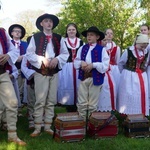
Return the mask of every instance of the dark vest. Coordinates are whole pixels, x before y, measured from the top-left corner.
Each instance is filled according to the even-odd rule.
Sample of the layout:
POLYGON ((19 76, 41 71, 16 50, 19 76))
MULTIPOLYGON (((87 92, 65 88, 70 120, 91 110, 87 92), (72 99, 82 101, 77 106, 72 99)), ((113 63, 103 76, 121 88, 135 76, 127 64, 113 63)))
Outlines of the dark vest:
MULTIPOLYGON (((67 47, 66 41, 65 43, 69 53, 69 57, 67 61, 68 62, 72 62, 72 49, 67 47)), ((76 48, 76 55, 78 50, 83 44, 83 41, 81 40, 80 39, 80 43, 78 48, 76 48)))
MULTIPOLYGON (((127 64, 126 62, 125 69, 132 71, 136 71, 137 58, 134 56, 131 50, 127 49, 128 55, 127 64)), ((147 53, 144 58, 144 61, 140 64, 140 68, 139 69, 143 71, 145 71, 145 65, 148 55, 148 53, 147 53)))
MULTIPOLYGON (((27 46, 28 46, 27 42, 23 41, 19 41, 21 42, 20 45, 19 50, 20 48, 20 55, 24 55, 26 52, 27 46)), ((17 69, 21 69, 21 64, 22 60, 21 62, 16 62, 15 65, 17 68, 17 69)), ((14 46, 15 46, 15 41, 13 40, 11 40, 14 46)))
MULTIPOLYGON (((41 56, 45 56, 46 49, 48 42, 48 41, 45 34, 42 32, 38 32, 40 33, 37 33, 33 35, 34 37, 36 48, 36 54, 41 56)), ((60 51, 60 46, 61 36, 59 34, 53 33, 52 38, 52 43, 54 47, 54 49, 55 57, 59 55, 60 51)), ((52 71, 53 73, 51 74, 54 74, 58 72, 59 71, 61 70, 58 68, 58 64, 57 67, 52 71)), ((37 72, 41 72, 40 69, 35 69, 33 66, 33 70, 34 68, 37 72)))
MULTIPOLYGON (((102 62, 102 53, 103 47, 98 44, 97 44, 93 50, 91 52, 92 61, 93 63, 96 62, 102 62)), ((92 73, 93 80, 93 84, 95 85, 99 85, 103 84, 104 80, 104 75, 106 74, 102 74, 100 73, 94 68, 91 73, 92 73)), ((85 61, 87 53, 88 53, 89 48, 89 44, 87 44, 83 46, 81 53, 81 60, 85 61)), ((82 82, 84 79, 84 75, 85 73, 80 67, 79 72, 79 78, 82 82)))
MULTIPOLYGON (((3 54, 6 54, 8 51, 7 40, 5 32, 5 29, 4 28, 0 28, 0 42, 2 46, 3 52, 3 54)), ((6 72, 6 70, 9 70, 12 74, 12 69, 11 64, 10 66, 8 62, 5 62, 7 63, 3 66, 0 65, 0 74, 2 74, 6 72)))

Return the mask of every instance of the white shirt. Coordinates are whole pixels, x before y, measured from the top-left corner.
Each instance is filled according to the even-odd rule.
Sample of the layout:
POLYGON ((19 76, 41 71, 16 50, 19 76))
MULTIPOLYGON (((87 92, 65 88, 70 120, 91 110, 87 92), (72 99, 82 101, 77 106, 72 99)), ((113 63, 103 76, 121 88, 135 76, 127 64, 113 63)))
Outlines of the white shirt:
MULTIPOLYGON (((68 37, 64 39, 66 43, 68 48, 73 49, 79 48, 81 39, 77 38, 77 43, 75 47, 73 47, 69 44, 68 39, 68 37)), ((74 38, 69 38, 69 39, 71 43, 75 43, 76 37, 74 38)))
MULTIPOLYGON (((12 65, 12 71, 11 75, 13 75, 14 79, 17 79, 19 74, 18 71, 17 67, 14 65, 12 65)), ((9 73, 7 74, 10 74, 10 71, 8 70, 5 71, 9 73)))
MULTIPOLYGON (((5 31, 7 42, 8 50, 7 54, 10 56, 8 60, 9 64, 12 65, 16 62, 19 56, 19 52, 15 47, 11 41, 6 31, 5 31)), ((3 49, 1 43, 0 44, 0 54, 3 54, 3 49)))
POLYGON ((105 46, 106 50, 112 49, 110 48, 114 47, 118 46, 117 47, 115 58, 116 64, 118 64, 120 59, 121 53, 120 47, 115 44, 116 43, 112 41, 112 43, 110 42, 111 43, 107 43, 106 48, 105 46))
MULTIPOLYGON (((34 38, 33 35, 28 46, 26 54, 27 58, 32 65, 39 69, 41 66, 43 59, 46 58, 50 60, 55 57, 54 48, 53 43, 52 45, 52 40, 50 40, 50 41, 47 45, 45 56, 46 57, 42 56, 41 56, 37 54, 36 53, 36 47, 34 38)), ((61 69, 66 62, 69 56, 69 54, 66 46, 64 42, 64 38, 61 38, 60 45, 60 54, 55 58, 57 58, 59 62, 58 65, 59 69, 61 69)))
MULTIPOLYGON (((96 68, 97 71, 101 73, 104 73, 108 70, 109 64, 110 59, 105 49, 103 47, 102 52, 102 62, 94 62, 93 64, 93 68, 96 68)), ((74 61, 74 66, 77 70, 78 69, 81 67, 81 52, 83 47, 84 46, 80 47, 77 53, 77 55, 74 61)), ((92 63, 91 56, 91 52, 94 48, 96 45, 96 43, 91 46, 89 48, 85 61, 86 62, 89 64, 92 63)))
POLYGON ((25 76, 27 80, 29 80, 34 76, 35 70, 31 69, 28 68, 27 64, 27 60, 26 55, 24 55, 22 61, 21 66, 21 70, 24 75, 25 76))

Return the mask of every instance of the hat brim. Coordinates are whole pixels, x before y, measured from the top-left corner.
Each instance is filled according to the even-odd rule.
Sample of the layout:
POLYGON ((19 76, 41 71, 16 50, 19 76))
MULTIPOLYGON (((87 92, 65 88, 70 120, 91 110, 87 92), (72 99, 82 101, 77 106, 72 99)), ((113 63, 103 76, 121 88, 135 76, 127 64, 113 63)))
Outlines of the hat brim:
POLYGON ((36 23, 36 27, 41 31, 43 31, 43 27, 39 24, 46 18, 48 18, 52 20, 53 21, 53 25, 52 29, 53 29, 59 24, 59 20, 57 16, 50 14, 45 14, 37 18, 36 23))
POLYGON ((99 35, 101 37, 97 40, 100 41, 98 40, 103 40, 105 37, 104 33, 100 31, 90 30, 86 30, 81 33, 84 37, 87 37, 87 33, 89 32, 93 32, 99 35))
POLYGON ((24 27, 18 24, 14 24, 10 26, 8 30, 10 37, 13 38, 13 36, 11 34, 14 28, 20 28, 22 32, 21 35, 20 39, 21 39, 25 36, 26 32, 24 27))

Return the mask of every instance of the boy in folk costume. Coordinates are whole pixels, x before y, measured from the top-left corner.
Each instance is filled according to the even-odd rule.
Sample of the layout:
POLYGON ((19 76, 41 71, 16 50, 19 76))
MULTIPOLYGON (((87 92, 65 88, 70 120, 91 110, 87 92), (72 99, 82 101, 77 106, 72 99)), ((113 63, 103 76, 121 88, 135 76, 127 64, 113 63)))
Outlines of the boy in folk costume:
POLYGON ((82 34, 86 38, 88 43, 80 48, 77 53, 77 57, 75 58, 74 65, 76 69, 79 69, 79 79, 81 80, 78 91, 78 101, 77 106, 79 114, 85 120, 86 120, 87 110, 88 112, 88 116, 89 116, 91 112, 97 111, 97 107, 98 103, 99 95, 103 82, 105 73, 108 69, 109 65, 109 57, 107 53, 103 48, 103 47, 98 44, 97 45, 97 41, 102 40, 104 37, 104 33, 98 30, 98 28, 94 26, 92 26, 87 30, 83 31, 82 34))
MULTIPOLYGON (((10 79, 9 75, 6 71, 7 66, 9 65, 13 65, 17 60, 19 56, 19 52, 17 50, 13 45, 6 32, 3 28, 0 28, 0 90, 0 107, 2 107, 4 105, 6 108, 7 129, 8 131, 8 141, 13 142, 20 145, 26 145, 26 143, 19 139, 16 132, 17 128, 16 129, 17 115, 17 106, 18 104, 14 88, 10 79)), ((0 108, 0 120, 1 120, 3 109, 4 108, 0 108)))
POLYGON ((27 107, 28 113, 29 129, 35 128, 34 127, 34 121, 33 117, 34 109, 34 105, 36 100, 35 99, 34 83, 34 76, 35 70, 33 70, 31 65, 27 60, 26 55, 24 55, 21 65, 21 70, 25 77, 26 77, 27 81, 27 96, 28 100, 27 107))
POLYGON ((73 65, 74 60, 76 56, 76 54, 79 48, 83 45, 83 41, 79 38, 79 33, 77 29, 77 25, 73 23, 69 23, 66 28, 66 37, 64 40, 67 47, 69 53, 69 57, 66 64, 64 65, 62 69, 59 73, 59 81, 61 82, 58 82, 58 103, 60 103, 64 105, 67 105, 67 110, 70 111, 74 111, 76 110, 77 94, 77 89, 79 82, 78 78, 77 77, 77 72, 73 65))
POLYGON ((24 92, 25 88, 25 78, 22 73, 21 70, 21 63, 23 56, 26 52, 27 46, 28 46, 27 42, 20 40, 25 36, 26 32, 24 27, 18 24, 14 24, 10 26, 8 30, 9 32, 10 37, 12 38, 12 42, 17 49, 19 50, 20 56, 18 58, 17 62, 15 64, 17 68, 19 73, 18 80, 19 92, 20 96, 19 103, 19 107, 21 106, 21 102, 22 102, 26 103, 27 101, 26 92, 24 92))
POLYGON ((119 86, 118 97, 119 107, 119 111, 120 113, 129 114, 141 114, 148 115, 149 113, 149 108, 148 89, 148 84, 147 77, 146 68, 148 64, 148 52, 147 48, 149 41, 148 35, 143 34, 139 34, 136 38, 135 43, 134 45, 125 50, 121 57, 121 58, 118 65, 121 73, 121 78, 119 86))
MULTIPOLYGON (((20 93, 16 92, 17 91, 19 90, 18 85, 17 79, 18 77, 18 70, 15 65, 10 65, 12 66, 8 65, 6 67, 6 72, 8 73, 13 85, 14 89, 15 89, 15 92, 18 100, 19 96, 19 94, 20 93)), ((2 127, 1 128, 5 130, 7 130, 7 126, 6 113, 6 108, 4 104, 3 107, 4 110, 2 114, 2 127)))
POLYGON ((33 35, 28 46, 26 55, 28 60, 33 67, 34 70, 36 71, 34 75, 35 88, 35 92, 36 100, 34 108, 34 117, 35 129, 33 133, 29 136, 34 137, 40 135, 41 131, 41 126, 43 114, 43 112, 45 113, 44 120, 44 131, 51 135, 53 134, 53 130, 51 128, 52 121, 54 116, 54 105, 56 104, 57 100, 57 86, 58 72, 63 66, 66 62, 68 58, 69 54, 63 39, 60 35, 56 34, 51 31, 58 25, 59 21, 58 17, 54 15, 50 14, 45 14, 40 16, 39 16, 36 21, 36 25, 37 27, 41 32, 38 33, 33 35))
MULTIPOLYGON (((36 100, 35 99, 34 83, 34 76, 35 70, 33 70, 31 65, 28 60, 27 61, 26 55, 24 55, 22 61, 21 66, 21 70, 27 81, 27 97, 28 101, 27 106, 27 110, 29 125, 29 129, 34 129, 34 121, 33 117, 34 109, 34 105, 36 100)), ((32 36, 29 36, 27 39, 27 40, 28 45, 32 36)))

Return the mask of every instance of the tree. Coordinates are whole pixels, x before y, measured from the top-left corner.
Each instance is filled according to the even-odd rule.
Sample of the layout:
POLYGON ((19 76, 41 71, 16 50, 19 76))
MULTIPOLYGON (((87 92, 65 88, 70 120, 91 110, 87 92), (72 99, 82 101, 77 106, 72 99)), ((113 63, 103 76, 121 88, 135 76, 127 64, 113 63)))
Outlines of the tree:
POLYGON ((93 25, 97 26, 100 30, 104 31, 108 28, 112 28, 114 30, 115 36, 115 42, 123 49, 132 44, 135 36, 138 31, 140 21, 144 19, 144 9, 139 6, 141 6, 139 2, 135 0, 128 0, 124 1, 120 0, 68 0, 63 3, 64 9, 57 15, 61 18, 60 24, 57 29, 57 32, 60 32, 63 36, 65 32, 65 28, 68 23, 73 22, 77 24, 80 32, 84 30, 93 25))
POLYGON ((140 4, 141 2, 141 7, 145 9, 145 21, 149 26, 150 24, 150 18, 149 20, 150 16, 150 4, 149 0, 139 0, 140 4))
POLYGON ((26 34, 24 38, 25 39, 29 36, 33 35, 31 34, 38 31, 38 29, 37 29, 35 24, 37 17, 38 17, 42 14, 45 13, 41 10, 34 11, 32 10, 26 10, 28 11, 24 11, 21 13, 17 14, 17 22, 23 26, 26 30, 26 34))

